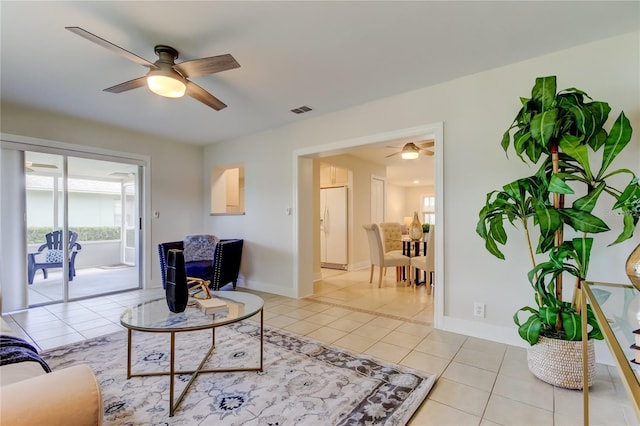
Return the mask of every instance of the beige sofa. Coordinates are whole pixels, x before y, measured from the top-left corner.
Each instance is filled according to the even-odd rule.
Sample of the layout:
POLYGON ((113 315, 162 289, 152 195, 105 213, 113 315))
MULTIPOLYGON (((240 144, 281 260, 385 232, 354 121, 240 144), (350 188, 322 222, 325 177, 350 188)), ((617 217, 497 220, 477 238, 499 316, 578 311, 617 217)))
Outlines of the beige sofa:
MULTIPOLYGON (((0 424, 4 426, 23 425, 33 426, 40 425, 100 425, 102 421, 102 403, 99 385, 94 374, 88 365, 78 365, 46 373, 38 362, 27 361, 0 366, 0 424)), ((14 334, 6 321, 0 319, 0 330, 2 334, 14 334)))

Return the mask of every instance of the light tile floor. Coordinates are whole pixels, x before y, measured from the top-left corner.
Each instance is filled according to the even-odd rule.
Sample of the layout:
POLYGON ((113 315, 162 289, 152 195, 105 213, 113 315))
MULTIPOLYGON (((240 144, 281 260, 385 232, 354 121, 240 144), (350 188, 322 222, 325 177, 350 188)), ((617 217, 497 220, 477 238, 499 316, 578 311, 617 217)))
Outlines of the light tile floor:
MULTIPOLYGON (((527 369, 525 349, 433 329, 433 299, 423 287, 409 288, 394 283, 394 273, 386 274, 382 289, 368 283, 369 270, 350 272, 324 270, 322 279, 314 284, 315 296, 299 300, 260 292, 265 301, 265 324, 360 353, 368 354, 401 365, 438 375, 436 384, 409 424, 414 426, 433 425, 582 425, 582 393, 553 387, 535 378, 527 369)), ((15 332, 44 350, 121 330, 118 319, 125 307, 163 295, 162 290, 140 290, 69 303, 45 306, 5 315, 15 332)), ((595 425, 637 425, 638 421, 615 368, 597 364, 597 378, 591 389, 590 424, 595 425)))

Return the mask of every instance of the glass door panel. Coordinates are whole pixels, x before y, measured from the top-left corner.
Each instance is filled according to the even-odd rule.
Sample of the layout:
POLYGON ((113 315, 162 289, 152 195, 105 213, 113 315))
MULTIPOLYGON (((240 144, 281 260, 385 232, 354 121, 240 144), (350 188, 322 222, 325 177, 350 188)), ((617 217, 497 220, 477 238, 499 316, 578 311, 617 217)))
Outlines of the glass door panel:
POLYGON ((82 247, 75 259, 76 275, 69 284, 69 297, 72 299, 125 290, 139 287, 139 265, 136 238, 138 228, 133 226, 139 216, 137 183, 138 166, 129 164, 91 159, 68 157, 68 230, 78 233, 78 241, 82 247))
POLYGON ((139 220, 138 207, 139 201, 137 195, 137 176, 134 175, 123 180, 123 191, 124 201, 122 222, 124 243, 123 264, 134 266, 137 262, 138 250, 138 236, 139 220))
POLYGON ((42 247, 46 242, 46 234, 63 228, 64 199, 63 194, 63 156, 31 152, 25 152, 26 215, 27 229, 27 275, 28 301, 29 305, 34 305, 64 300, 64 283, 62 267, 48 267, 49 265, 62 264, 60 257, 64 254, 55 248, 50 250, 46 247, 42 247))
POLYGON ((139 166, 131 164, 32 152, 25 152, 28 283, 28 294, 29 306, 87 297, 136 288, 140 288, 139 212, 140 208, 139 183, 139 166), (45 248, 38 254, 38 250, 46 241, 46 234, 59 230, 61 236, 69 234, 68 246, 63 242, 52 250, 45 248))

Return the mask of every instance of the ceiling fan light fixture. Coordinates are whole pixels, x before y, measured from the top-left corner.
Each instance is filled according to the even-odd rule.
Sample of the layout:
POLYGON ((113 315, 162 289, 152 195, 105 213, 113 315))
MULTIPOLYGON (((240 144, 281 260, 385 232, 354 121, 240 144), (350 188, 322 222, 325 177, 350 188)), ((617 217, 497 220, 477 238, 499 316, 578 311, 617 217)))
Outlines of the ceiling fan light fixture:
POLYGON ((151 70, 147 75, 147 85, 151 91, 163 97, 176 98, 184 96, 186 89, 186 84, 180 76, 174 73, 168 73, 164 70, 151 70))
POLYGON ((406 152, 402 152, 401 155, 402 159, 411 160, 416 159, 419 157, 419 153, 415 151, 404 151, 406 152))
POLYGON ((418 158, 420 154, 419 148, 413 143, 412 144, 411 142, 404 145, 401 151, 401 158, 404 159, 409 160, 413 160, 418 158))

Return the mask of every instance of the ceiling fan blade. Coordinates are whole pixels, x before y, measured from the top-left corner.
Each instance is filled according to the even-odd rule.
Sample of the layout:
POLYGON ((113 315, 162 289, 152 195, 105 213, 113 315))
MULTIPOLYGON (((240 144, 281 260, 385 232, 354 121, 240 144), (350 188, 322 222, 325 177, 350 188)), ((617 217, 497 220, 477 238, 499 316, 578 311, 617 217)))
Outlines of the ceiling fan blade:
POLYGON ((218 111, 226 107, 227 105, 205 90, 196 84, 192 82, 187 80, 186 94, 210 107, 218 111))
POLYGON ((219 72, 241 67, 231 54, 226 54, 217 56, 186 61, 175 65, 174 68, 187 78, 216 73, 219 72))
POLYGON ((387 158, 397 155, 401 154, 401 152, 395 152, 395 153, 385 156, 385 158, 387 158))
POLYGON ((106 40, 79 27, 64 27, 68 30, 111 51, 121 55, 132 61, 144 66, 152 68, 158 68, 155 64, 106 40))
POLYGON ((420 153, 421 154, 428 156, 434 156, 434 152, 426 150, 422 150, 421 148, 420 153))
POLYGON ((58 168, 57 166, 52 164, 36 163, 32 163, 27 166, 42 168, 53 168, 57 169, 58 168))
POLYGON ((422 148, 429 148, 434 146, 435 142, 434 140, 430 140, 423 143, 419 143, 419 146, 422 148))
POLYGON ((145 86, 147 85, 147 80, 145 76, 130 80, 111 87, 104 89, 102 91, 113 93, 119 93, 130 90, 145 86))

